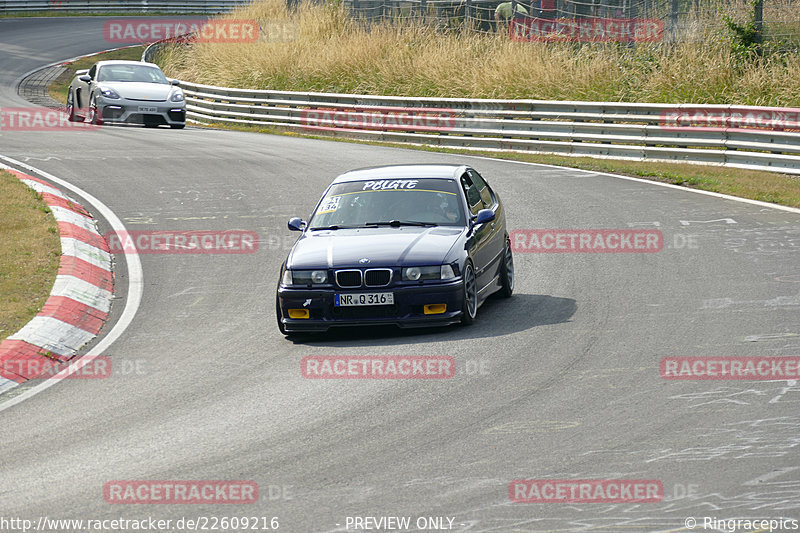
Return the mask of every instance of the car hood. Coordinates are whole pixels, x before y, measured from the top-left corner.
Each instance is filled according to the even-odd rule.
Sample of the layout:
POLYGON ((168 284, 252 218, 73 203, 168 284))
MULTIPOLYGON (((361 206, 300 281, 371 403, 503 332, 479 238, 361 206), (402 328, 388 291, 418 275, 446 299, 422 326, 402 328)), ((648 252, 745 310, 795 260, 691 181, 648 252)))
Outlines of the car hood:
POLYGON ((123 98, 136 100, 153 101, 166 101, 172 89, 172 85, 154 83, 138 82, 101 82, 99 87, 112 89, 123 98))
POLYGON ((442 264, 450 250, 465 229, 457 227, 412 227, 384 228, 371 228, 307 231, 295 244, 287 262, 288 268, 295 269, 405 266, 442 264), (368 263, 359 263, 364 258, 370 259, 368 263))

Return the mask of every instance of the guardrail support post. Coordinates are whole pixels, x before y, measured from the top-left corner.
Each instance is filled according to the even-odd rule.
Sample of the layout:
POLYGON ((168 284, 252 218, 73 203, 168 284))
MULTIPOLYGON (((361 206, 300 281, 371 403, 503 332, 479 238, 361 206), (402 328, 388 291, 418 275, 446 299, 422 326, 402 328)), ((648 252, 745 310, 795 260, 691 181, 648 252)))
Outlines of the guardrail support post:
POLYGON ((669 20, 671 40, 675 43, 678 39, 678 20, 679 4, 679 0, 671 0, 670 5, 670 9, 669 20))
POLYGON ((763 40, 763 0, 757 0, 754 4, 754 23, 755 29, 758 35, 758 39, 759 43, 763 40))

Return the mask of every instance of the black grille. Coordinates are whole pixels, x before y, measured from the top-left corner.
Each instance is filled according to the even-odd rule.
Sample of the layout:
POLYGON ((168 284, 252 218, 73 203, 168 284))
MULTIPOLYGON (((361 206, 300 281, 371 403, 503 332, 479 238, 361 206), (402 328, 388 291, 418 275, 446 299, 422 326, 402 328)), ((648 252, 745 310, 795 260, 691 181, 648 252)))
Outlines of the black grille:
POLYGON ((181 122, 185 121, 185 111, 179 111, 171 110, 167 112, 170 119, 177 122, 181 122))
POLYGON ((167 123, 163 116, 159 115, 147 114, 142 114, 142 120, 144 124, 151 125, 151 124, 158 125, 163 125, 167 123))
POLYGON ((336 272, 336 281, 339 286, 345 288, 349 288, 360 287, 362 282, 362 274, 360 270, 341 270, 336 272))
POLYGON ((137 113, 132 113, 134 114, 130 114, 126 120, 127 123, 146 124, 150 124, 161 125, 168 124, 165 120, 161 115, 157 115, 137 113))
POLYGON ((375 287, 386 286, 391 282, 392 272, 390 269, 371 269, 364 272, 364 284, 369 287, 375 287))

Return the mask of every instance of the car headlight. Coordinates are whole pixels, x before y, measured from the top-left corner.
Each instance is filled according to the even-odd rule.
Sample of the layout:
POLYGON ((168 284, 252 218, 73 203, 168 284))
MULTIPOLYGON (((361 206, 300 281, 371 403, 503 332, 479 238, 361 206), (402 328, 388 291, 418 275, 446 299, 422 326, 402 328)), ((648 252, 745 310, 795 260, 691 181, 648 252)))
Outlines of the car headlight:
POLYGON ((448 280, 456 278, 456 276, 453 267, 449 264, 438 266, 408 267, 402 270, 402 279, 406 281, 435 280, 448 280))
POLYGON ((118 93, 112 89, 108 88, 101 88, 100 91, 101 95, 106 98, 113 99, 119 99, 120 97, 118 93))
POLYGON ((284 286, 299 285, 303 285, 326 284, 328 279, 327 271, 323 270, 285 270, 283 275, 282 282, 284 286))
POLYGON ((441 266, 424 266, 422 267, 407 267, 402 270, 402 279, 408 281, 433 280, 441 279, 441 266))
POLYGON ((454 279, 456 276, 452 266, 450 264, 446 264, 441 267, 441 280, 447 280, 454 279))
POLYGON ((180 92, 176 92, 170 97, 170 101, 175 102, 180 102, 184 101, 184 96, 183 92, 179 91, 180 92))

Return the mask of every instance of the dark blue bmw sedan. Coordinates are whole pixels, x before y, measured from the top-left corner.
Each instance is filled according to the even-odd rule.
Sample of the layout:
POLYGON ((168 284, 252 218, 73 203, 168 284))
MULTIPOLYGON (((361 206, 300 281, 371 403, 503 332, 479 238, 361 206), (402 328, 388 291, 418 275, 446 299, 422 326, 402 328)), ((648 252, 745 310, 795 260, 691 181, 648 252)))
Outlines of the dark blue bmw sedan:
POLYGON ((302 232, 282 267, 276 300, 277 323, 282 333, 325 331, 331 327, 393 324, 403 327, 437 326, 455 323, 471 324, 484 300, 494 292, 508 298, 512 294, 514 281, 513 259, 502 203, 481 175, 466 165, 426 165, 380 166, 351 171, 337 177, 327 189, 308 222, 295 218, 288 220, 289 229, 302 232))

